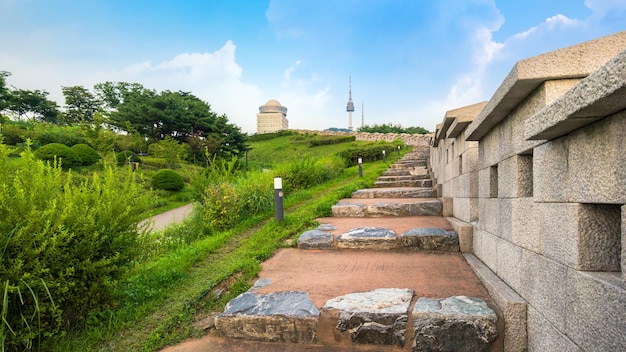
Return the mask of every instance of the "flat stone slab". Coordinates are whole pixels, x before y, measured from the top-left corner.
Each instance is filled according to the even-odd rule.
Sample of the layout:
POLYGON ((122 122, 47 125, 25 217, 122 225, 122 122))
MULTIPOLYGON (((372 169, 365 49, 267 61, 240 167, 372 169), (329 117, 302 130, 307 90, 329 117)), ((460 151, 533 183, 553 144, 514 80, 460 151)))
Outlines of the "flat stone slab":
POLYGON ((362 218, 330 217, 320 218, 316 219, 317 222, 334 226, 335 230, 326 230, 336 237, 356 227, 374 227, 385 228, 394 231, 397 235, 415 228, 440 228, 449 231, 454 231, 453 227, 445 218, 438 216, 409 216, 405 217, 362 218))
POLYGON ((421 179, 419 180, 379 180, 374 183, 374 187, 378 188, 401 187, 432 187, 432 180, 428 179, 421 179))
POLYGON ((414 198, 410 199, 402 198, 350 198, 340 200, 338 204, 334 205, 331 209, 333 216, 338 217, 376 217, 399 216, 434 216, 441 215, 442 209, 442 204, 440 200, 427 198, 414 198))
POLYGON ((482 299, 463 296, 455 296, 443 299, 419 298, 416 303, 412 312, 414 335, 412 351, 458 351, 475 352, 490 351, 498 335, 496 314, 482 299))
POLYGON ((316 229, 314 230, 310 230, 303 233, 298 237, 297 244, 298 248, 303 249, 334 249, 334 237, 329 233, 316 229))
POLYGON ((365 189, 356 191, 352 193, 351 197, 355 199, 382 198, 434 198, 434 190, 430 187, 380 187, 382 188, 365 189))
POLYGON ((336 328, 342 332, 347 331, 350 335, 352 343, 359 344, 371 344, 404 346, 407 326, 409 305, 413 296, 413 291, 409 289, 389 288, 383 288, 367 292, 347 294, 327 301, 322 310, 329 310, 335 309, 340 312, 336 328))
POLYGON ((218 333, 227 337, 253 340, 279 342, 308 343, 315 341, 320 312, 310 299, 306 292, 279 292, 267 294, 261 294, 253 292, 247 292, 240 295, 227 304, 223 313, 218 315, 215 320, 215 326, 218 333))
POLYGON ((356 228, 342 234, 337 237, 337 248, 342 249, 361 249, 384 250, 395 248, 397 235, 395 232, 385 228, 369 227, 364 227, 362 228, 356 228))
POLYGON ((417 250, 434 251, 450 251, 459 252, 459 244, 458 235, 452 231, 447 231, 440 228, 414 228, 399 235, 400 242, 404 248, 408 248, 417 250))

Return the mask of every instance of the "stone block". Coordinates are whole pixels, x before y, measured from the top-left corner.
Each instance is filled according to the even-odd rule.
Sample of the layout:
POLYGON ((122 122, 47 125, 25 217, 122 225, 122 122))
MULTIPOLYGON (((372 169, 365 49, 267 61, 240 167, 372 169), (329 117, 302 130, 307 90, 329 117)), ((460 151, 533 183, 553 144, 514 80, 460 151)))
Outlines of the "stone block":
POLYGON ((323 310, 339 310, 339 317, 336 328, 341 332, 349 331, 352 343, 361 344, 393 345, 404 346, 407 326, 409 305, 413 296, 413 291, 409 289, 385 288, 367 292, 349 294, 332 299, 325 303, 323 310))
POLYGON ((621 236, 620 227, 621 211, 619 206, 590 204, 566 203, 539 203, 541 230, 541 251, 545 256, 577 270, 606 271, 620 271, 621 259, 621 236))
POLYGON ((400 242, 404 248, 425 251, 448 251, 459 252, 459 243, 457 234, 452 231, 448 231, 438 228, 414 228, 399 235, 400 242))
POLYGON ((532 196, 533 173, 532 156, 528 155, 515 155, 502 161, 498 165, 498 198, 509 198, 528 197, 532 196))
POLYGON ((484 230, 491 233, 493 235, 499 235, 501 230, 500 227, 501 216, 500 215, 500 208, 501 200, 494 198, 479 198, 479 227, 484 230))
POLYGON ((473 232, 474 226, 455 217, 446 217, 446 219, 450 224, 454 230, 457 234, 459 243, 460 251, 466 253, 473 253, 473 232))
POLYGON ((626 110, 622 112, 573 132, 566 138, 569 140, 568 157, 569 172, 568 177, 568 190, 571 202, 622 204, 626 203, 626 122, 626 110))
POLYGON ((498 242, 499 238, 493 235, 488 232, 483 232, 481 238, 481 252, 483 256, 481 259, 492 271, 496 271, 498 256, 498 242))
POLYGON ((510 287, 488 268, 474 255, 465 252, 464 257, 470 266, 482 283, 502 313, 504 321, 504 350, 508 352, 523 352, 527 351, 527 302, 523 299, 510 287))
POLYGON ((303 249, 334 249, 333 237, 331 234, 318 230, 310 230, 303 233, 298 237, 297 244, 298 248, 303 249))
POLYGON ((478 165, 479 169, 486 168, 498 163, 501 159, 501 149, 500 130, 497 126, 486 134, 480 142, 478 147, 479 151, 478 156, 478 165))
POLYGON ((458 189, 458 178, 454 178, 452 179, 447 180, 443 183, 442 192, 442 196, 445 197, 451 197, 449 198, 457 197, 458 189))
POLYGON ((252 292, 246 292, 233 299, 227 304, 223 313, 218 315, 215 320, 215 327, 219 334, 231 338, 237 338, 264 341, 300 343, 310 343, 315 341, 320 312, 311 301, 306 292, 283 292, 268 294, 260 294, 252 292))
POLYGON ((621 269, 624 286, 626 288, 626 205, 621 207, 621 269))
POLYGON ((568 178, 567 176, 569 168, 568 163, 568 140, 563 138, 557 140, 548 142, 535 148, 533 156, 533 196, 536 202, 568 202, 567 188, 568 178))
POLYGON ((418 298, 412 313, 413 319, 414 339, 412 351, 490 351, 492 346, 498 335, 497 326, 497 317, 494 311, 481 299, 462 296, 455 296, 443 299, 418 298))
POLYGON ((478 171, 479 170, 478 163, 478 142, 466 142, 472 144, 472 147, 467 149, 462 155, 462 164, 461 169, 463 173, 478 171))
POLYGON ((458 185, 457 183, 458 190, 455 196, 460 197, 474 198, 478 197, 478 172, 469 172, 463 174, 458 177, 458 185))
POLYGON ((522 248, 515 245, 505 240, 499 239, 497 242, 498 249, 497 250, 498 254, 495 271, 502 280, 509 286, 516 290, 519 290, 521 285, 521 279, 523 268, 519 265, 522 261, 522 248))
POLYGON ((480 260, 483 260, 485 256, 483 252, 483 248, 482 246, 483 242, 483 238, 486 232, 477 227, 474 227, 473 234, 473 252, 476 257, 480 258, 480 260))
POLYGON ((342 249, 359 249, 382 250, 387 250, 396 247, 396 233, 385 228, 366 227, 362 228, 358 228, 352 229, 347 232, 342 234, 337 237, 337 248, 342 249))
POLYGON ((500 237, 505 238, 516 245, 535 252, 539 252, 540 246, 539 213, 538 209, 532 198, 519 198, 517 199, 510 199, 502 200, 500 208, 501 213, 500 222, 500 237))
POLYGON ((453 205, 453 216, 463 221, 468 222, 472 222, 478 220, 479 211, 478 210, 479 198, 455 198, 453 205))
POLYGON ((340 203, 332 206, 331 209, 332 215, 335 217, 365 217, 366 207, 361 204, 352 204, 340 203))
POLYGON ((454 198, 444 197, 442 198, 440 198, 440 199, 442 203, 442 215, 445 216, 452 216, 453 212, 453 208, 454 198))
POLYGON ((626 344, 626 291, 622 285, 622 281, 620 275, 616 273, 584 272, 569 269, 567 277, 566 323, 565 333, 576 344, 586 351, 623 351, 626 344))
POLYGON ((584 352, 582 350, 546 319, 535 309, 531 306, 528 306, 527 322, 528 336, 528 351, 552 351, 575 352, 584 352))
POLYGON ((519 292, 523 298, 527 300, 530 305, 541 312, 544 317, 548 320, 558 329, 563 331, 565 326, 565 314, 567 283, 567 267, 530 251, 524 250, 522 254, 521 268, 522 272, 519 292))
POLYGON ((478 171, 478 196, 481 198, 490 198, 490 167, 486 167, 488 168, 483 168, 478 171))

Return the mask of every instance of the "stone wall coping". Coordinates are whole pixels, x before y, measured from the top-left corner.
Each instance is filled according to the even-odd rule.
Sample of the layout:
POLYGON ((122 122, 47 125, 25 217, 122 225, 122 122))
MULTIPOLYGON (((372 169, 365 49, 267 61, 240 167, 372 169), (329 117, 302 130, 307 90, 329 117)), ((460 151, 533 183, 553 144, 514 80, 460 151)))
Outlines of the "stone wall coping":
POLYGON ((626 48, 626 30, 607 36, 518 61, 496 91, 485 107, 466 130, 469 141, 478 141, 500 122, 523 100, 542 83, 549 80, 576 78, 584 78, 604 64, 626 48))
POLYGON ((547 140, 554 139, 569 133, 574 130, 620 111, 626 109, 626 50, 625 50, 587 77, 575 85, 570 90, 533 116, 525 121, 525 139, 530 140, 547 140))
POLYGON ((467 106, 456 110, 458 112, 457 116, 453 122, 448 129, 446 136, 446 138, 454 138, 458 137, 463 130, 470 124, 485 106, 487 104, 487 100, 479 103, 467 106))

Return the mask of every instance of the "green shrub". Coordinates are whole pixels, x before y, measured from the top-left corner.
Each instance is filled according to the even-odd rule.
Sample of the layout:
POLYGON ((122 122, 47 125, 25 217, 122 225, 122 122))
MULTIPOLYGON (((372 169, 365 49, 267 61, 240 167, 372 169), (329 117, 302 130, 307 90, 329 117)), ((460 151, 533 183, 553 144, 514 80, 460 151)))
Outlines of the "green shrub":
POLYGON ((362 158, 363 162, 373 161, 382 159, 382 152, 385 151, 389 155, 397 150, 398 146, 402 146, 404 144, 400 141, 395 141, 391 143, 385 142, 378 142, 348 149, 347 149, 336 154, 347 161, 347 166, 352 166, 357 164, 358 158, 362 158))
POLYGON ((177 191, 182 190, 185 186, 184 178, 173 170, 169 169, 161 169, 155 173, 152 177, 151 182, 153 188, 157 189, 173 191, 177 191))
POLYGON ((43 123, 34 124, 33 134, 32 139, 42 145, 46 145, 52 143, 60 143, 69 146, 81 143, 87 143, 83 132, 79 126, 62 126, 43 123))
POLYGON ((309 188, 329 180, 337 176, 343 169, 345 162, 343 159, 337 156, 330 156, 332 157, 318 158, 305 157, 289 163, 279 165, 274 168, 275 174, 283 179, 283 187, 285 191, 290 192, 309 188))
POLYGON ((83 162, 78 155, 69 147, 63 144, 59 143, 51 143, 43 146, 37 149, 34 154, 39 159, 47 161, 55 161, 55 159, 61 159, 61 165, 64 167, 70 167, 75 165, 79 165, 83 162))
POLYGON ((127 163, 130 162, 136 162, 141 163, 142 161, 140 157, 136 154, 130 150, 126 150, 116 154, 116 159, 118 163, 122 165, 127 163))
POLYGON ((121 174, 110 168, 103 174, 79 181, 74 180, 71 172, 64 172, 59 167, 36 159, 29 149, 24 152, 20 164, 10 164, 7 156, 8 148, 0 143, 0 246, 1 310, 0 341, 5 349, 11 351, 36 349, 38 340, 60 334, 68 327, 83 323, 90 310, 99 310, 110 306, 113 289, 129 268, 139 252, 137 227, 142 215, 153 203, 153 197, 135 181, 136 174, 126 170, 121 174))
POLYGON ((346 136, 335 136, 329 135, 331 136, 317 136, 309 141, 309 145, 312 147, 324 145, 338 144, 348 142, 352 142, 356 140, 356 137, 348 135, 346 136))
POLYGON ((97 151, 88 145, 80 143, 82 144, 77 144, 69 148, 74 151, 78 157, 82 160, 82 165, 90 165, 94 164, 101 159, 101 158, 97 151))

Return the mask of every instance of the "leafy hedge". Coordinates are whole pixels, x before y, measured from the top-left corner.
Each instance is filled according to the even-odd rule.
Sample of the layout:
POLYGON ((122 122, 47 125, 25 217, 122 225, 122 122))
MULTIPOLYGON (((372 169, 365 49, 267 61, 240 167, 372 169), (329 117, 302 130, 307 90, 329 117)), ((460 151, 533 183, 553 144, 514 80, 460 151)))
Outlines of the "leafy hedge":
POLYGON ((317 136, 310 140, 308 144, 312 147, 324 145, 338 144, 348 142, 352 142, 356 140, 356 136, 317 136))
POLYGON ((346 160, 348 166, 352 166, 358 164, 358 158, 362 158, 363 162, 379 160, 382 158, 382 152, 385 151, 388 155, 393 152, 397 151, 398 146, 403 146, 403 141, 395 141, 391 143, 382 142, 351 148, 337 153, 337 155, 346 160))
POLYGON ((74 180, 71 172, 63 172, 59 167, 36 159, 29 149, 25 151, 19 164, 9 168, 7 147, 0 143, 0 256, 0 298, 2 303, 0 325, 0 348, 10 351, 37 348, 38 339, 53 336, 84 320, 89 311, 101 309, 109 304, 113 288, 135 258, 138 251, 138 224, 142 213, 153 204, 154 198, 135 181, 133 173, 126 170, 121 174, 109 168, 102 177, 94 176, 79 182, 74 180))
POLYGON ((155 173, 152 177, 151 182, 153 188, 157 189, 173 191, 177 191, 182 190, 185 186, 184 178, 173 170, 169 169, 161 169, 155 173))
POLYGON ((282 130, 280 131, 271 133, 255 134, 251 136, 248 137, 248 140, 254 142, 269 140, 280 137, 293 135, 297 135, 299 133, 295 131, 286 130, 282 130))
POLYGON ((75 165, 79 165, 83 162, 78 155, 71 148, 66 145, 59 143, 51 143, 43 146, 37 149, 34 154, 37 158, 42 160, 55 162, 53 161, 60 159, 62 167, 71 167, 75 165))
POLYGON ((90 165, 94 164, 101 159, 101 158, 97 151, 90 146, 89 145, 80 143, 80 144, 73 145, 70 149, 81 159, 83 165, 90 165))
POLYGON ((129 150, 125 150, 116 154, 116 159, 119 164, 125 164, 129 162, 136 162, 141 163, 142 161, 139 155, 135 154, 133 151, 129 150))

